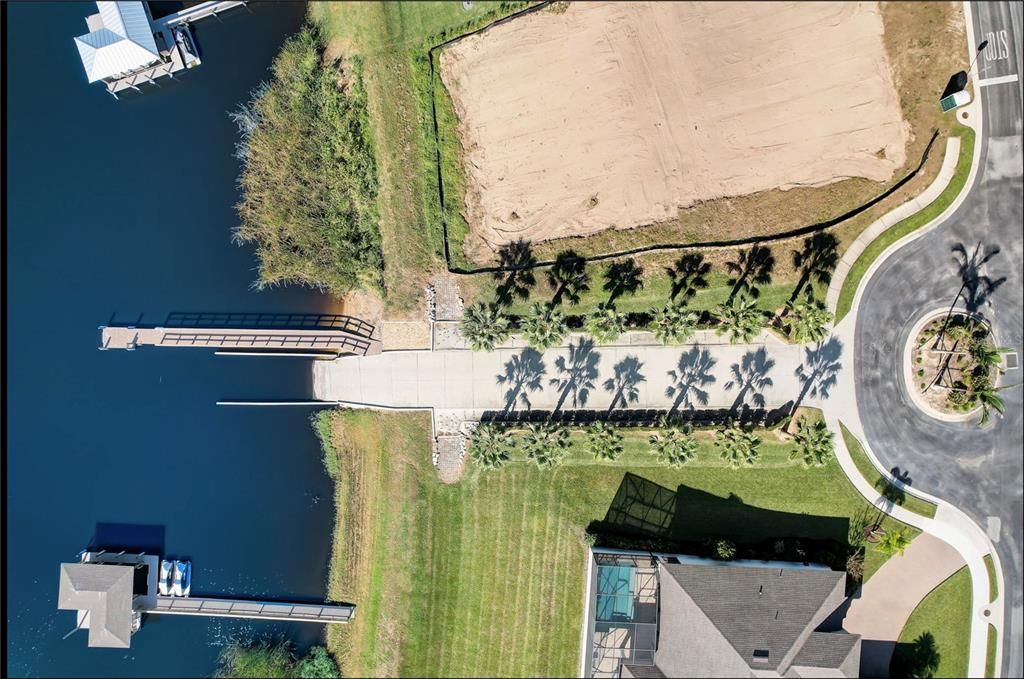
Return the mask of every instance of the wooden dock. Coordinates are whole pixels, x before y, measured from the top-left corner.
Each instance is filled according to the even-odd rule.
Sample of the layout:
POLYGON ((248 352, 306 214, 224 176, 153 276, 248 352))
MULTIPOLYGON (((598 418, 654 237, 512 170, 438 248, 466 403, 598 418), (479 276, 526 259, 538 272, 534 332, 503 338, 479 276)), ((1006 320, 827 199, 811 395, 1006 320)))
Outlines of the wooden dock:
POLYGON ((355 607, 351 605, 337 604, 318 604, 267 602, 218 598, 184 597, 164 596, 157 596, 155 608, 144 612, 152 614, 165 614, 293 621, 333 624, 349 622, 355 616, 355 607))
POLYGON ((345 330, 330 329, 216 328, 179 328, 119 326, 101 326, 101 340, 100 349, 118 349, 133 350, 141 346, 174 347, 202 347, 220 349, 267 350, 288 351, 327 351, 340 354, 372 355, 381 352, 381 341, 345 330))

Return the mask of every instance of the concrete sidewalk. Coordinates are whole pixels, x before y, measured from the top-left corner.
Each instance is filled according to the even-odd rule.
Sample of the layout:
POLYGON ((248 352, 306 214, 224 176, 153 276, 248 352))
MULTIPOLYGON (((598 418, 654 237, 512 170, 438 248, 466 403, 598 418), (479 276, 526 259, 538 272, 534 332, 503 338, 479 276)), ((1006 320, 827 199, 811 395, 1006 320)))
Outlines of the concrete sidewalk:
MULTIPOLYGON (((805 383, 806 369, 810 348, 786 344, 766 333, 753 345, 693 344, 684 346, 638 345, 628 333, 618 345, 594 345, 583 335, 574 335, 565 346, 540 353, 530 348, 502 348, 489 353, 454 350, 387 352, 378 356, 316 363, 314 367, 314 392, 317 399, 361 405, 470 411, 501 410, 516 412, 527 410, 611 409, 727 408, 739 405, 773 408, 788 404, 800 394, 805 383)), ((841 366, 841 345, 829 344, 833 373, 841 366)), ((816 403, 816 394, 808 393, 807 405, 816 403)))

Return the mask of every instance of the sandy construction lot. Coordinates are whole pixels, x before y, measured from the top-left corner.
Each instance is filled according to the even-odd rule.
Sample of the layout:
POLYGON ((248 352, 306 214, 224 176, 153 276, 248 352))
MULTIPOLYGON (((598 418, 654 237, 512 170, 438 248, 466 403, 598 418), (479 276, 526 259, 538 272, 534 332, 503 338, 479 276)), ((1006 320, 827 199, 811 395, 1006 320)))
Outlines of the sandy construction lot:
POLYGON ((822 185, 855 176, 884 182, 904 163, 907 133, 885 56, 882 20, 876 3, 613 3, 575 3, 562 13, 539 11, 453 44, 441 54, 441 75, 457 110, 468 187, 464 214, 472 230, 465 247, 473 255, 518 238, 537 241, 668 221, 681 209, 699 202, 776 188, 822 185))

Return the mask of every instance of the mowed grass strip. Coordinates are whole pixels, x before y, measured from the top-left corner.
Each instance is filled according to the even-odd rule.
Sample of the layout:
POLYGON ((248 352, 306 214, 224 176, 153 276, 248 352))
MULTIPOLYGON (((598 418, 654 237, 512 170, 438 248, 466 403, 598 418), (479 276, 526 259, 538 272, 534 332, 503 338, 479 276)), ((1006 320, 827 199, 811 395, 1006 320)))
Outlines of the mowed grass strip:
POLYGON ((842 435, 848 451, 858 469, 864 478, 880 493, 884 495, 887 489, 891 488, 895 491, 895 495, 903 499, 895 502, 907 510, 929 518, 934 518, 937 508, 935 504, 906 492, 896 491, 894 486, 888 480, 875 466, 866 453, 857 438, 850 433, 845 426, 840 423, 842 435))
MULTIPOLYGON (((877 511, 861 498, 834 461, 821 468, 806 469, 789 457, 793 447, 762 433, 762 466, 734 471, 724 466, 705 432, 698 459, 680 470, 659 466, 646 446, 645 432, 628 432, 626 450, 616 463, 595 463, 578 443, 565 466, 545 471, 526 461, 514 461, 502 470, 488 473, 471 466, 459 484, 441 485, 430 462, 430 419, 425 413, 325 412, 328 448, 339 464, 336 474, 338 513, 331 571, 331 596, 355 602, 360 610, 352 624, 328 631, 328 644, 348 675, 465 676, 567 676, 577 673, 585 564, 584 532, 592 522, 603 520, 627 471, 677 493, 680 539, 725 535, 742 542, 782 536, 847 540, 846 522, 823 522, 819 517, 878 519, 877 511)), ((868 546, 864 577, 873 574, 886 558, 868 546)), ((883 527, 918 532, 883 516, 883 527)))
POLYGON ((932 676, 938 678, 967 676, 970 640, 970 621, 972 602, 970 573, 966 565, 941 583, 918 604, 902 630, 893 657, 890 675, 895 677, 902 676, 932 676), (912 647, 923 635, 931 635, 938 655, 938 665, 933 674, 911 674, 914 667, 912 647))

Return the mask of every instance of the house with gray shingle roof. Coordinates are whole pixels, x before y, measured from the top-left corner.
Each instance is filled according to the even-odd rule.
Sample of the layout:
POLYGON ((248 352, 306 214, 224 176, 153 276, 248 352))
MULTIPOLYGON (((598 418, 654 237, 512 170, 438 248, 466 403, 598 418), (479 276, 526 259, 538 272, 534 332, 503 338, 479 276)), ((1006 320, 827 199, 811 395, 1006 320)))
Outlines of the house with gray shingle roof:
POLYGON ((594 549, 587 606, 589 631, 585 644, 591 660, 584 659, 583 676, 616 677, 857 677, 860 663, 860 636, 823 628, 828 617, 844 602, 846 573, 821 566, 782 562, 750 561, 721 562, 693 557, 594 549), (639 620, 644 611, 637 598, 641 588, 631 586, 630 578, 647 577, 646 596, 650 600, 652 574, 656 577, 655 616, 639 620))

